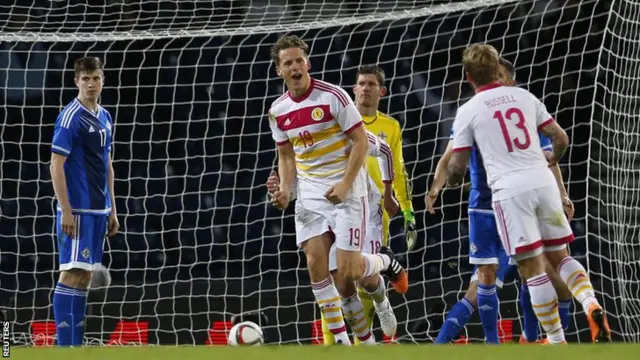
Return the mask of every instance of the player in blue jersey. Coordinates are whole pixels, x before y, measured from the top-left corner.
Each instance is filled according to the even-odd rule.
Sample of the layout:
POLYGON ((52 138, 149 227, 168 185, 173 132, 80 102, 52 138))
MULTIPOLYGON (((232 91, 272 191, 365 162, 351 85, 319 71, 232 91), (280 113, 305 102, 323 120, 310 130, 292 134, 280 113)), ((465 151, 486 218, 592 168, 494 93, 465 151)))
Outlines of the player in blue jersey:
MULTIPOLYGON (((509 258, 502 247, 498 233, 492 207, 492 194, 487 182, 481 156, 475 147, 471 154, 469 170, 471 183, 468 205, 470 250, 469 257, 470 263, 475 265, 474 273, 464 298, 451 309, 435 343, 447 343, 457 336, 459 332, 469 320, 474 311, 478 308, 487 343, 499 344, 497 323, 499 306, 496 288, 501 288, 504 280, 513 267, 509 262, 509 258)), ((434 180, 426 198, 428 211, 434 215, 433 205, 446 180, 446 169, 452 153, 452 143, 450 142, 438 164, 434 180)), ((523 282, 520 301, 523 307, 526 339, 537 340, 538 321, 531 305, 526 283, 523 282)), ((565 284, 555 271, 548 271, 560 296, 561 317, 564 327, 568 326, 571 296, 565 284)), ((513 65, 505 59, 501 59, 502 70, 500 82, 506 85, 515 85, 513 65)), ((563 195, 563 203, 568 216, 573 217, 573 205, 566 194, 559 168, 555 164, 554 174, 563 195)), ((540 134, 541 148, 546 151, 552 151, 551 140, 540 134)))
POLYGON ((56 223, 60 266, 60 276, 53 295, 53 311, 57 329, 58 346, 81 346, 83 342, 87 291, 94 265, 102 263, 104 235, 114 236, 119 228, 113 194, 114 184, 114 174, 110 155, 112 144, 113 121, 109 112, 97 103, 104 83, 103 66, 101 59, 85 56, 74 63, 75 83, 79 90, 78 96, 64 108, 56 119, 51 149, 52 153, 50 170, 57 203, 57 219, 56 223))

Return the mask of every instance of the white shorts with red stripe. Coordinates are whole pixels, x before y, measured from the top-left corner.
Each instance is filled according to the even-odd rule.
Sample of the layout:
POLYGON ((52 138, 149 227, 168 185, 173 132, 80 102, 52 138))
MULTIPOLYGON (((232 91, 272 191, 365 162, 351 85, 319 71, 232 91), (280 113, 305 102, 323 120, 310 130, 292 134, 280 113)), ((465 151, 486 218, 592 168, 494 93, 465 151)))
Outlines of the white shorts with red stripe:
POLYGON ((506 253, 518 261, 536 256, 545 251, 557 251, 565 248, 566 244, 574 240, 574 235, 564 212, 558 188, 554 185, 550 185, 526 191, 508 198, 494 201, 493 205, 499 234, 506 253))
POLYGON ((328 232, 333 234, 337 248, 349 251, 361 251, 366 239, 368 204, 367 198, 363 197, 345 199, 343 203, 335 205, 324 199, 299 197, 296 202, 295 209, 295 220, 297 245, 301 246, 305 241, 328 232))
MULTIPOLYGON (((369 192, 368 203, 368 218, 366 232, 364 242, 360 252, 374 254, 378 253, 382 244, 383 231, 382 218, 382 209, 380 205, 381 197, 379 194, 373 192, 369 192)), ((338 269, 337 262, 337 242, 334 242, 330 248, 329 261, 329 270, 333 272, 338 269)))

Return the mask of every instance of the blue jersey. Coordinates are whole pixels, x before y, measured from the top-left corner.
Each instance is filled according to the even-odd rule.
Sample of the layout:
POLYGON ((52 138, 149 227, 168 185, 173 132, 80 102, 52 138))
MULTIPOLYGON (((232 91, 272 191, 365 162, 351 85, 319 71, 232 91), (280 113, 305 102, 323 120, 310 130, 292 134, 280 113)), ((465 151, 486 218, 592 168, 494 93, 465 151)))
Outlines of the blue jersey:
MULTIPOLYGON (((471 184, 468 205, 468 209, 472 212, 475 210, 488 210, 492 211, 492 207, 491 203, 492 195, 486 179, 486 174, 481 155, 477 147, 473 145, 469 162, 469 169, 471 184)), ((540 144, 542 149, 546 151, 551 151, 552 149, 551 142, 549 138, 539 133, 540 144)), ((453 128, 450 131, 450 139, 453 139, 453 128)))
POLYGON ((73 213, 109 214, 111 210, 111 197, 108 185, 108 168, 112 137, 113 121, 108 111, 99 106, 97 112, 93 112, 87 108, 76 98, 63 109, 56 120, 51 150, 53 152, 67 157, 64 167, 67 185, 67 193, 73 213))

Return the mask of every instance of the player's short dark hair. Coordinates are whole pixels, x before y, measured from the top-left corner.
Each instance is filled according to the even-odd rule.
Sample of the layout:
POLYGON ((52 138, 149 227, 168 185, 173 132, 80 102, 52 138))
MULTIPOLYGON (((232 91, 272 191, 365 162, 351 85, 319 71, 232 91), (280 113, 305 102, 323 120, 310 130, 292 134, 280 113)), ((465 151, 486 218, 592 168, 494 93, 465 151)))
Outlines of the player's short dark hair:
POLYGON ((485 85, 495 81, 498 79, 499 71, 499 56, 497 51, 493 46, 486 44, 472 44, 464 51, 462 64, 463 62, 464 71, 469 74, 474 83, 479 86, 485 85))
POLYGON ((502 57, 500 57, 499 62, 506 70, 511 78, 511 79, 515 80, 515 68, 513 63, 506 59, 502 57))
POLYGON ((281 50, 285 50, 291 48, 298 48, 302 50, 306 56, 309 54, 309 47, 302 39, 295 35, 286 35, 279 38, 275 44, 271 47, 270 51, 270 55, 273 61, 277 64, 279 64, 279 55, 281 50))
POLYGON ((360 75, 375 75, 377 80, 380 87, 384 86, 385 80, 385 73, 383 69, 376 65, 362 65, 364 66, 360 66, 357 72, 356 77, 356 82, 360 75))
POLYGON ((101 59, 97 57, 82 57, 84 58, 77 59, 74 64, 74 71, 76 76, 84 72, 91 72, 99 70, 103 70, 103 63, 101 59))

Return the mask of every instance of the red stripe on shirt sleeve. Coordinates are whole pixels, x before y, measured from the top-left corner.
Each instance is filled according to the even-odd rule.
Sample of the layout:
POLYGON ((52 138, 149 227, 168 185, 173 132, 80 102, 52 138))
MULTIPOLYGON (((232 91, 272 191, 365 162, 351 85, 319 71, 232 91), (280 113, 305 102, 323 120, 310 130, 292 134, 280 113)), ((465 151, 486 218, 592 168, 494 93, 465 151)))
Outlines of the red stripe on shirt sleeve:
POLYGON ((541 124, 538 126, 538 130, 540 130, 544 128, 546 126, 553 122, 554 120, 555 119, 551 118, 545 121, 541 124))
POLYGON ((362 121, 358 122, 358 123, 354 125, 350 128, 343 132, 346 134, 350 133, 351 132, 357 128, 363 125, 363 122, 362 121))
POLYGON ((454 148, 453 151, 454 153, 466 151, 471 151, 472 149, 472 147, 461 147, 457 148, 454 148))

